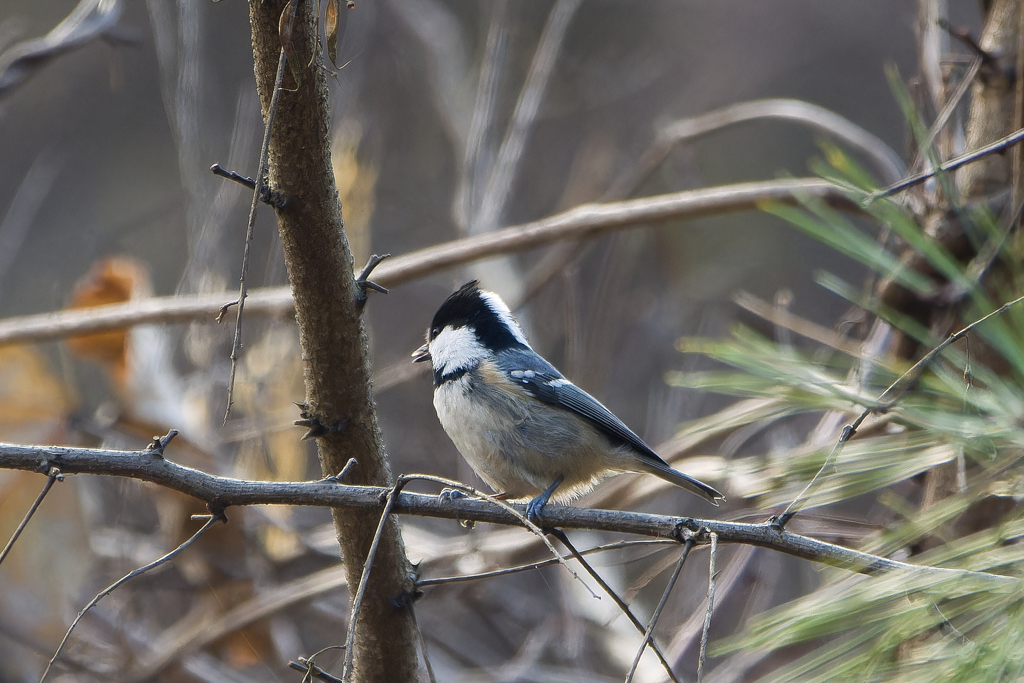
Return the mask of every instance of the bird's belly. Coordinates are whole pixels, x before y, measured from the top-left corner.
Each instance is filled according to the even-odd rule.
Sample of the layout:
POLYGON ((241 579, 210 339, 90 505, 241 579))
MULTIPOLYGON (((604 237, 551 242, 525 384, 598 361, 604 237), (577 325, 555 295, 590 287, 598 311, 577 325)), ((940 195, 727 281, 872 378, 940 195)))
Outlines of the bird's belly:
POLYGON ((565 479, 555 495, 555 500, 569 500, 589 490, 607 468, 606 457, 607 444, 594 442, 578 418, 564 411, 546 405, 512 402, 499 390, 468 373, 457 380, 444 383, 435 389, 434 404, 440 423, 459 451, 482 480, 495 490, 513 498, 533 497, 545 490, 560 476, 565 479))

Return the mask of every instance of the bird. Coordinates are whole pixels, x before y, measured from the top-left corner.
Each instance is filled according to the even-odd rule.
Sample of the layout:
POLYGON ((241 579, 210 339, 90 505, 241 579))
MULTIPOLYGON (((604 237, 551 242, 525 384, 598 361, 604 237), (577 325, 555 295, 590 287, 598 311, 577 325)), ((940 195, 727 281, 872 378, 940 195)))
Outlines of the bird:
POLYGON ((570 381, 534 350, 506 304, 496 293, 480 289, 477 279, 462 285, 440 305, 426 333, 426 342, 412 354, 413 362, 431 361, 433 372, 433 405, 443 429, 478 476, 503 499, 530 499, 526 514, 536 520, 549 499, 565 504, 588 492, 607 475, 617 472, 649 473, 682 488, 717 506, 724 497, 718 490, 673 468, 599 401, 570 381))

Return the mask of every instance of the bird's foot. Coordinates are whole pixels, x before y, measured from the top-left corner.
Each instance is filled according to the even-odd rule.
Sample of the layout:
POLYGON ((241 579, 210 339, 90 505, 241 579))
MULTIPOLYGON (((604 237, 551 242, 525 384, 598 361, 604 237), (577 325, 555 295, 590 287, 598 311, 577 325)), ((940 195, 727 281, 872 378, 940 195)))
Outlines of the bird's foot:
POLYGON ((528 503, 526 513, 526 517, 533 523, 540 526, 540 514, 552 495, 564 480, 564 476, 559 475, 553 483, 543 492, 528 503))

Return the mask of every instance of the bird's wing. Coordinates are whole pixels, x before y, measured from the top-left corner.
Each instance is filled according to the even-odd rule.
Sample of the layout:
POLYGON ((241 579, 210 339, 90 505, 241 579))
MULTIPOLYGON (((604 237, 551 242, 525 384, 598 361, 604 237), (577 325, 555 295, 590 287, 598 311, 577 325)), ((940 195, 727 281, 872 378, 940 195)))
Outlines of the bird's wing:
POLYGON ((674 469, 610 411, 593 397, 567 380, 552 366, 534 353, 520 350, 510 350, 498 355, 497 364, 511 382, 536 399, 572 412, 586 420, 616 444, 629 445, 635 453, 634 469, 656 475, 701 497, 716 506, 725 497, 714 488, 674 469))
POLYGON ((668 467, 667 463, 659 456, 637 435, 599 401, 566 379, 552 366, 537 355, 518 352, 503 354, 498 366, 506 372, 510 380, 532 396, 545 403, 569 410, 586 419, 614 442, 630 445, 642 457, 668 467))

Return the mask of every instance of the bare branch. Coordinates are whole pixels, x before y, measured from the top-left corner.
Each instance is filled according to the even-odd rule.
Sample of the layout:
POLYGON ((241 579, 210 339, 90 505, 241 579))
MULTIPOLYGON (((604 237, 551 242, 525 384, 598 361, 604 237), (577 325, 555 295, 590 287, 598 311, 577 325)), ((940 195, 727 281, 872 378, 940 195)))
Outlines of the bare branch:
MULTIPOLYGON (((342 485, 331 481, 285 482, 250 481, 216 476, 176 464, 148 451, 119 451, 51 446, 29 446, 0 443, 0 469, 17 469, 45 473, 57 465, 65 475, 82 473, 127 477, 155 483, 207 502, 213 512, 240 505, 282 505, 333 507, 379 512, 383 506, 381 499, 391 487, 342 485)), ((579 528, 673 539, 683 542, 692 537, 697 544, 709 543, 706 533, 715 532, 722 543, 738 543, 768 548, 793 556, 866 574, 894 571, 925 572, 939 576, 972 577, 994 582, 1017 581, 1016 577, 915 565, 861 552, 786 531, 771 523, 754 524, 553 505, 543 509, 539 520, 545 528, 579 528)), ((507 525, 520 525, 518 518, 485 500, 464 499, 442 500, 437 496, 403 492, 395 499, 394 513, 507 525)), ((515 509, 523 515, 526 505, 516 503, 515 509)))
POLYGON ((829 348, 835 349, 855 358, 861 357, 863 342, 846 337, 829 328, 824 327, 792 313, 787 308, 769 303, 745 291, 740 290, 733 297, 733 302, 743 309, 768 321, 779 327, 796 333, 829 348))
POLYGON ((294 670, 302 672, 306 674, 303 681, 307 681, 311 677, 330 683, 344 683, 342 679, 334 676, 319 667, 313 662, 313 658, 304 658, 300 657, 298 661, 290 661, 288 666, 294 670))
MULTIPOLYGON (((408 481, 416 479, 434 482, 484 500, 503 509, 517 520, 518 524, 525 527, 540 539, 546 546, 553 556, 569 573, 575 579, 579 581, 593 597, 597 597, 593 590, 585 584, 576 572, 572 570, 547 538, 547 534, 531 520, 530 516, 524 514, 508 503, 496 496, 489 495, 463 483, 434 475, 403 475, 399 481, 408 481)), ((443 491, 441 497, 445 497, 443 491)), ((580 562, 586 566, 586 562, 580 562)), ((563 540, 568 546, 567 541, 563 540)))
MULTIPOLYGON (((684 544, 683 550, 674 570, 666 586, 661 599, 658 604, 644 634, 644 638, 638 650, 626 679, 626 683, 631 683, 638 666, 644 650, 648 643, 653 643, 653 631, 659 621, 661 613, 672 591, 690 551, 694 544, 693 539, 688 539, 684 544)), ((670 677, 675 675, 670 670, 670 677)), ((712 535, 713 543, 715 537, 712 535)))
POLYGON ((869 204, 875 200, 889 196, 925 181, 939 173, 944 173, 955 170, 963 166, 974 162, 994 153, 999 152, 1024 140, 1024 129, 1020 129, 996 141, 943 163, 938 168, 915 175, 872 193, 865 200, 865 205, 869 204))
MULTIPOLYGON (((158 648, 157 652, 141 661, 138 669, 126 673, 122 679, 125 683, 142 683, 153 680, 175 662, 190 654, 194 653, 210 644, 255 622, 286 610, 301 602, 347 587, 347 580, 342 566, 331 566, 280 586, 260 592, 248 600, 235 606, 223 613, 197 624, 191 624, 182 632, 177 632, 173 641, 158 648)), ((162 645, 159 638, 151 644, 157 646, 162 645)))
POLYGON ((641 154, 636 164, 614 182, 606 196, 624 196, 632 191, 662 163, 675 145, 737 124, 768 119, 776 119, 800 123, 829 134, 871 158, 880 171, 883 182, 895 182, 906 174, 906 167, 901 158, 881 139, 845 118, 821 106, 795 99, 760 99, 731 105, 697 116, 672 122, 664 126, 651 146, 641 154))
POLYGON ((512 119, 491 172, 480 209, 469 227, 472 233, 488 231, 497 226, 511 192, 512 185, 531 128, 535 120, 540 103, 568 27, 580 4, 580 0, 559 0, 552 8, 536 50, 526 79, 512 115, 512 119))
POLYGON ((936 138, 948 122, 953 113, 959 105, 978 74, 982 64, 982 57, 974 57, 953 93, 945 104, 929 130, 927 136, 920 145, 920 149, 911 167, 915 171, 920 168, 925 160, 925 150, 929 149, 936 138))
POLYGON ((528 250, 562 240, 572 240, 596 236, 613 230, 642 227, 661 222, 683 220, 729 212, 757 209, 762 203, 776 201, 787 203, 795 202, 797 196, 809 196, 835 201, 856 211, 847 196, 847 190, 821 179, 781 179, 698 189, 617 202, 582 204, 562 213, 532 222, 447 243, 392 259, 378 269, 376 279, 385 286, 393 286, 434 273, 443 269, 502 254, 528 250))
POLYGON ((55 482, 59 481, 63 481, 63 475, 58 468, 52 467, 49 472, 47 481, 34 502, 26 513, 6 545, 0 553, 0 565, 8 554, 26 526, 37 510, 55 482))
MULTIPOLYGON (((465 233, 478 211, 486 170, 483 163, 485 138, 492 124, 501 68, 505 58, 508 36, 505 25, 508 8, 507 3, 493 3, 490 7, 489 25, 484 49, 480 59, 479 73, 475 101, 472 108, 472 116, 464 139, 450 105, 451 98, 440 97, 439 110, 447 113, 446 121, 456 145, 462 145, 463 159, 455 192, 452 215, 461 233, 465 233)), ((439 35, 433 41, 423 40, 427 49, 436 49, 439 35)), ((431 24, 417 17, 418 21, 409 21, 409 25, 431 24)), ((409 2, 394 4, 409 7, 409 2)), ((417 28, 413 32, 420 33, 422 29, 417 28)))
MULTIPOLYGON (((237 300, 236 320, 230 358, 230 374, 227 389, 226 404, 223 422, 227 422, 233 402, 233 392, 241 340, 243 313, 248 292, 247 277, 251 245, 254 235, 256 214, 261 198, 260 189, 267 174, 269 151, 274 120, 282 87, 287 60, 285 50, 281 48, 271 102, 267 110, 264 136, 260 154, 259 163, 247 225, 239 283, 239 291, 237 300)), ((291 32, 295 19, 294 5, 288 21, 288 33, 291 32)), ((218 322, 226 309, 222 307, 218 322)))
POLYGON ((718 540, 717 534, 713 532, 709 534, 710 538, 709 582, 707 607, 700 645, 698 662, 697 679, 697 683, 702 683, 704 676, 704 669, 708 637, 714 605, 715 590, 717 546, 718 540))
POLYGON ((119 0, 82 0, 68 16, 43 37, 22 42, 0 55, 0 97, 5 96, 56 57, 85 45, 93 40, 102 38, 124 40, 126 38, 113 36, 111 32, 121 15, 122 5, 119 0))
MULTIPOLYGON (((477 580, 534 570, 558 563, 557 559, 551 558, 545 560, 484 572, 444 577, 421 579, 415 582, 418 588, 428 586, 477 580)), ((578 552, 582 556, 600 552, 644 545, 674 545, 675 541, 666 539, 659 540, 621 541, 602 545, 578 552)))
POLYGON ((346 682, 351 681, 356 626, 368 584, 375 557, 387 523, 396 499, 407 481, 401 478, 396 484, 387 491, 385 504, 364 564, 362 570, 357 590, 352 600, 345 649, 346 653, 343 667, 342 680, 346 682))
MULTIPOLYGON (((128 672, 123 679, 128 683, 140 683, 158 676, 176 661, 252 623, 292 608, 296 605, 346 587, 347 583, 342 567, 332 566, 262 592, 222 614, 196 624, 192 624, 184 631, 176 634, 175 638, 143 661, 139 669, 128 672)), ((440 584, 490 578, 506 574, 527 571, 558 563, 556 559, 550 558, 545 560, 515 567, 483 573, 421 580, 415 583, 417 588, 440 584)), ((584 556, 596 553, 631 547, 677 545, 672 539, 643 539, 614 542, 578 551, 584 556)), ((428 558, 430 563, 444 560, 445 555, 428 558)), ((453 547, 449 559, 462 551, 453 547)), ((157 646, 161 643, 158 637, 151 645, 157 646)))
MULTIPOLYGON (((214 321, 224 304, 234 293, 223 292, 214 294, 169 296, 143 299, 124 304, 115 304, 9 318, 0 322, 0 344, 40 342, 146 324, 201 320, 214 321)), ((247 310, 250 315, 282 316, 295 310, 290 290, 286 286, 251 291, 247 301, 247 310)))
MULTIPOLYGON (((581 205, 554 216, 488 233, 449 242, 390 259, 376 269, 375 281, 386 287, 396 286, 453 267, 498 255, 528 250, 560 241, 593 237, 612 230, 637 228, 660 222, 691 219, 721 213, 756 209, 761 202, 795 203, 797 195, 812 196, 836 202, 855 210, 843 189, 821 179, 780 179, 685 191, 619 202, 581 205)), ((235 293, 224 292, 197 296, 156 297, 129 303, 8 318, 0 322, 0 344, 39 342, 151 323, 186 322, 215 319, 226 301, 234 299, 235 293)), ((245 301, 248 315, 285 316, 294 313, 294 305, 289 287, 253 289, 245 301)))
MULTIPOLYGON (((648 637, 648 631, 633 613, 625 602, 600 575, 582 556, 576 549, 562 530, 556 528, 549 530, 551 534, 557 537, 570 552, 574 558, 578 561, 602 588, 638 631, 645 636, 640 647, 640 653, 649 646, 655 654, 673 683, 680 683, 661 649, 653 639, 648 637)), ((692 539, 687 539, 685 544, 687 553, 693 543, 692 539)))
POLYGON ((155 568, 168 561, 187 548, 194 542, 217 521, 227 521, 221 512, 206 516, 196 516, 206 519, 206 523, 188 539, 171 551, 151 563, 136 569, 116 581, 99 593, 78 613, 53 655, 40 678, 40 683, 43 683, 62 651, 74 629, 87 612, 103 598, 131 579, 155 568))

